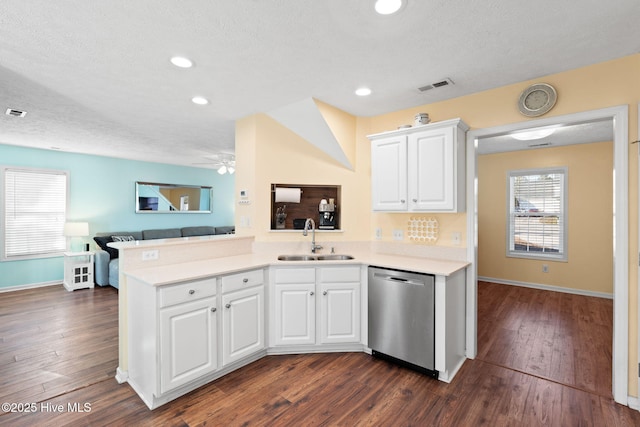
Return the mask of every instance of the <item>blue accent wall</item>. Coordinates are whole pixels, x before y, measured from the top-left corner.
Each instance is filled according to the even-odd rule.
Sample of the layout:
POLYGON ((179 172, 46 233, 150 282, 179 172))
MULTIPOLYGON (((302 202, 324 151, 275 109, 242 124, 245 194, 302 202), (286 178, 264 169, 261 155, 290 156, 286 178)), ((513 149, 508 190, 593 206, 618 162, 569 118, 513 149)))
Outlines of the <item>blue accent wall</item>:
MULTIPOLYGON (((69 172, 70 180, 69 199, 67 217, 69 221, 88 221, 91 236, 85 239, 85 243, 90 243, 95 246, 92 237, 96 232, 137 230, 205 225, 218 226, 234 225, 235 182, 232 174, 219 175, 215 170, 97 156, 27 148, 0 144, 0 164, 6 166, 19 166, 48 169, 65 170, 69 172), (135 181, 209 186, 213 187, 213 213, 135 213, 135 181)), ((63 282, 63 257, 28 260, 0 262, 0 288, 38 284, 58 281, 63 282)))

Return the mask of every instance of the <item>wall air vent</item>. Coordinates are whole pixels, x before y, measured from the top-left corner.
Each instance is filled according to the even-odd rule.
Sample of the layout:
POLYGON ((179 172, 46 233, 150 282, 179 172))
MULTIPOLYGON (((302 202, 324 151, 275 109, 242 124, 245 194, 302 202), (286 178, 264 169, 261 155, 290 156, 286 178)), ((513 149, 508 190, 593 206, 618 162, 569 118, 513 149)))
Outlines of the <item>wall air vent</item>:
POLYGON ((5 114, 10 116, 19 117, 23 117, 26 115, 26 111, 23 111, 15 109, 8 108, 5 114))
POLYGON ((420 87, 417 89, 421 92, 430 91, 428 90, 439 88, 441 87, 453 85, 454 83, 450 78, 446 78, 442 80, 431 84, 420 87))

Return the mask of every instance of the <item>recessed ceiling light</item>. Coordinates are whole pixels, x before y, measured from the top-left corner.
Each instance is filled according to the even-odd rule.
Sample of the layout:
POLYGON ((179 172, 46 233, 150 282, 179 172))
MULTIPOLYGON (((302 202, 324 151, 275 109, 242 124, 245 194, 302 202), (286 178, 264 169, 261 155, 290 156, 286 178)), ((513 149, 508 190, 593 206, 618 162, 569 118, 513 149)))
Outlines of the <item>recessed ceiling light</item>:
POLYGON ((375 9, 378 14, 385 15, 390 15, 395 13, 399 11, 403 6, 404 0, 376 0, 375 5, 375 9))
POLYGON ((193 62, 189 59, 184 57, 175 56, 170 59, 171 63, 176 66, 182 68, 190 68, 193 66, 193 62))
POLYGON ((371 89, 370 89, 366 87, 360 87, 362 88, 358 88, 355 92, 356 95, 361 96, 367 96, 371 94, 372 93, 371 89))
POLYGON ((192 102, 199 105, 205 105, 209 103, 209 101, 205 98, 200 96, 196 96, 192 98, 192 102))

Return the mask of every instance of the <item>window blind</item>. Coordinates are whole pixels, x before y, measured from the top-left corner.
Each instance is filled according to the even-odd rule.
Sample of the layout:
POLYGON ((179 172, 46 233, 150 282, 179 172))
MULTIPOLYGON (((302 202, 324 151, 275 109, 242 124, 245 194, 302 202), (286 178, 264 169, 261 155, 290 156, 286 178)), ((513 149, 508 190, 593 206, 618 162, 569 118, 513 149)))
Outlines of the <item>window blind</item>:
POLYGON ((509 254, 513 256, 526 255, 559 258, 565 258, 566 236, 566 211, 565 188, 566 169, 546 169, 531 171, 515 171, 510 173, 509 240, 509 254))
POLYGON ((66 172, 28 169, 3 168, 4 186, 3 259, 8 260, 14 259, 58 255, 66 249, 66 238, 62 235, 66 216, 68 177, 66 172))

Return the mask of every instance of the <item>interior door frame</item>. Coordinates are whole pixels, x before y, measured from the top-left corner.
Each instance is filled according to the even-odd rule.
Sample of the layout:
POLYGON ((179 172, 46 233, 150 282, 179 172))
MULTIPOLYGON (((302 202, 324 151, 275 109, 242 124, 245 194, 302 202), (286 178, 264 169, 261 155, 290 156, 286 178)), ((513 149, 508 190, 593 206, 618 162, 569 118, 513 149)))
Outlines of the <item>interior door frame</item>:
POLYGON ((477 200, 478 194, 477 159, 478 139, 492 135, 499 135, 536 127, 562 124, 566 125, 601 120, 612 120, 614 132, 614 214, 613 235, 614 279, 612 373, 613 397, 616 402, 624 405, 628 405, 629 342, 628 338, 629 322, 628 297, 629 291, 629 214, 628 194, 629 188, 628 149, 628 105, 618 106, 514 123, 490 128, 472 130, 467 133, 467 251, 467 260, 472 263, 467 273, 466 320, 466 346, 468 358, 475 358, 477 351, 477 302, 478 218, 477 200))

